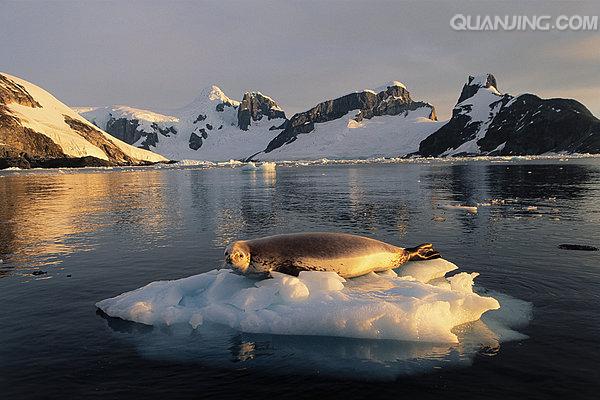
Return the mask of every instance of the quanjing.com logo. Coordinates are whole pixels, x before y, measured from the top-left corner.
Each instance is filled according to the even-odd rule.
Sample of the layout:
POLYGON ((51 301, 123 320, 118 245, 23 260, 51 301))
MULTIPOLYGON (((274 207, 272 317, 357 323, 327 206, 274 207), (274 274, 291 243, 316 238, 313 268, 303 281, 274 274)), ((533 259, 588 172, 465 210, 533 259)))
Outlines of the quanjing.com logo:
POLYGON ((500 16, 455 14, 450 21, 450 25, 454 30, 461 31, 537 31, 547 31, 551 30, 566 31, 594 31, 598 30, 598 16, 562 15, 555 17, 547 15, 535 15, 531 16, 523 15, 508 15, 500 16))

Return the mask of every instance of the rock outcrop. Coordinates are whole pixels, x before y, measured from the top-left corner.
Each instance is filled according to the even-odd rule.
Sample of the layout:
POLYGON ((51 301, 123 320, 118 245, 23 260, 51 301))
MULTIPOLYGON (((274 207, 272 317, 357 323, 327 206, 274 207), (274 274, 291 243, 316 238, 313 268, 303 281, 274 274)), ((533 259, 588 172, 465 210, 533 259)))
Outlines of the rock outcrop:
POLYGON ((273 99, 258 92, 247 92, 244 95, 241 103, 238 108, 238 127, 243 130, 247 131, 252 121, 260 121, 264 116, 269 120, 281 118, 282 119, 286 119, 285 113, 277 104, 273 99))
POLYGON ((501 108, 487 130, 486 134, 478 143, 482 152, 495 155, 537 155, 547 153, 600 153, 600 121, 582 104, 575 100, 569 99, 542 99, 532 94, 525 94, 513 99, 510 103, 501 108))

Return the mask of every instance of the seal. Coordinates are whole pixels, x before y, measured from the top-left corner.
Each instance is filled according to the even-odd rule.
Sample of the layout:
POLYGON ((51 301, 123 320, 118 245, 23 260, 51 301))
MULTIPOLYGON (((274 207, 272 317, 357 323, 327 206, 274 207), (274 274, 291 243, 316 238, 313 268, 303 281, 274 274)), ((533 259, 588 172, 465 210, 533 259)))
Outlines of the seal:
POLYGON ((242 240, 231 243, 225 250, 225 262, 242 274, 269 274, 272 270, 296 276, 302 271, 332 271, 345 278, 352 278, 374 272, 380 272, 396 268, 410 260, 418 261, 439 258, 440 255, 429 242, 412 248, 404 248, 366 237, 344 233, 322 232, 309 232, 278 235, 249 240, 242 240))

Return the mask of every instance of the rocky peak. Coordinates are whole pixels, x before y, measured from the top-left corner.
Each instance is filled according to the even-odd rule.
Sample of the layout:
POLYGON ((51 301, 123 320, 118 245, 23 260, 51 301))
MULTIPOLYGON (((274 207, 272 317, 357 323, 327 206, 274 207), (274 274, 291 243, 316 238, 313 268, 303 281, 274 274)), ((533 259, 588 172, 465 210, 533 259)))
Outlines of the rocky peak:
POLYGON ((378 88, 374 91, 367 90, 364 92, 367 96, 373 93, 377 93, 373 101, 367 102, 367 106, 360 109, 356 119, 359 121, 363 118, 372 118, 373 116, 388 115, 397 115, 406 110, 406 105, 413 102, 408 91, 404 85, 397 81, 392 81, 378 88))
POLYGON ((498 90, 496 79, 493 74, 485 74, 474 76, 469 76, 467 83, 463 87, 459 98, 457 104, 461 103, 465 100, 473 96, 482 88, 489 89, 495 93, 500 94, 498 90))
POLYGON ((284 112, 273 99, 258 92, 246 92, 238 109, 238 127, 243 130, 247 130, 251 123, 251 121, 256 121, 260 120, 265 116, 270 120, 272 119, 281 118, 285 119, 286 117, 284 112))
POLYGON ((407 101, 410 101, 410 94, 404 84, 398 81, 390 81, 385 84, 378 87, 373 91, 378 94, 379 97, 384 98, 392 97, 395 98, 402 98, 407 101))

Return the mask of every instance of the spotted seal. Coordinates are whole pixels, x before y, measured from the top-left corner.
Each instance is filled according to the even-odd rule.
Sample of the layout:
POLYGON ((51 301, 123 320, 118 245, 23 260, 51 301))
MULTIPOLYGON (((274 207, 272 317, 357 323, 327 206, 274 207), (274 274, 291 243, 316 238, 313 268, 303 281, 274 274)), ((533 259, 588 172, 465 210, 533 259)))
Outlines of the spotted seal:
POLYGON ((344 233, 322 232, 309 232, 278 235, 249 240, 242 240, 231 243, 225 250, 225 262, 242 274, 267 274, 274 271, 295 275, 302 271, 332 271, 345 278, 357 277, 372 272, 380 272, 396 268, 410 260, 425 260, 439 258, 440 255, 429 242, 412 248, 403 248, 370 238, 344 233))

